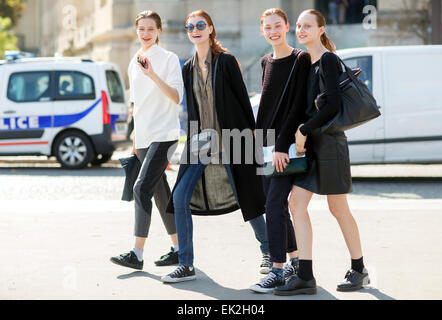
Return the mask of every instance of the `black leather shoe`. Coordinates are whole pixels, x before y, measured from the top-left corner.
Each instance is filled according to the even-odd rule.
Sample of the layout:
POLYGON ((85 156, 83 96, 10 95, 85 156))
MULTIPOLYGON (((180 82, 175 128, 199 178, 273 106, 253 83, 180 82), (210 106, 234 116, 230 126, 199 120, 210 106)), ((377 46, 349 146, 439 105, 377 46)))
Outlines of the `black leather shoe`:
POLYGON ((364 268, 363 272, 361 273, 358 272, 352 269, 351 269, 346 273, 344 281, 337 285, 337 291, 346 292, 351 291, 355 291, 361 289, 364 285, 368 285, 370 282, 368 271, 364 268))
POLYGON ((285 285, 278 287, 274 289, 274 294, 280 296, 288 296, 304 294, 308 295, 312 295, 317 293, 316 282, 315 278, 307 281, 303 280, 296 275, 294 275, 287 280, 285 285))
POLYGON ((139 270, 142 270, 143 268, 144 261, 139 261, 136 255, 133 251, 128 252, 130 253, 122 254, 117 257, 111 257, 110 261, 116 264, 127 267, 139 270))
POLYGON ((167 266, 174 265, 179 263, 178 258, 178 252, 175 252, 173 248, 174 247, 171 247, 171 251, 168 253, 160 257, 161 258, 153 263, 158 266, 167 266))

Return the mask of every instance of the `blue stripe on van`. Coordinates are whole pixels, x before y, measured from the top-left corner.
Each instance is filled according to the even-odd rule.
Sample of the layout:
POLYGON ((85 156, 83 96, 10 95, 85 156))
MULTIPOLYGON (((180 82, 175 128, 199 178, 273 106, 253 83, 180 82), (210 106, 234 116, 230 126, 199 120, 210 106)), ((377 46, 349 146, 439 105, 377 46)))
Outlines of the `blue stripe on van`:
POLYGON ((101 102, 101 98, 90 107, 81 113, 68 115, 58 115, 54 116, 54 121, 53 126, 54 128, 61 127, 66 127, 71 125, 79 121, 85 117, 101 102))
POLYGON ((87 116, 102 100, 100 97, 94 104, 84 111, 79 113, 75 114, 48 116, 29 116, 4 118, 0 118, 0 131, 14 131, 31 130, 48 128, 52 128, 67 127, 79 121, 87 116))

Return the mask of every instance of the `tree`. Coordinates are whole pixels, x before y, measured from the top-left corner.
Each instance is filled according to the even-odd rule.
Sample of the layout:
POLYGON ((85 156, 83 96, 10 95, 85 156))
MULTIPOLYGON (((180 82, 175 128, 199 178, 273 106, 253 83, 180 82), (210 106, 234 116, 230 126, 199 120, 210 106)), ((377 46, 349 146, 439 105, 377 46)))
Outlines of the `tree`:
POLYGON ((16 47, 17 39, 9 30, 12 24, 12 23, 11 19, 7 17, 5 18, 0 17, 0 59, 4 59, 4 52, 8 50, 17 50, 17 45, 16 47))
POLYGON ((17 50, 17 38, 12 34, 10 30, 15 26, 19 19, 24 8, 24 2, 27 0, 0 0, 0 58, 4 58, 4 52, 8 50, 17 50))
POLYGON ((0 0, 0 17, 4 18, 6 17, 10 18, 11 22, 10 28, 11 26, 11 28, 15 26, 19 19, 24 8, 24 2, 27 0, 0 0))

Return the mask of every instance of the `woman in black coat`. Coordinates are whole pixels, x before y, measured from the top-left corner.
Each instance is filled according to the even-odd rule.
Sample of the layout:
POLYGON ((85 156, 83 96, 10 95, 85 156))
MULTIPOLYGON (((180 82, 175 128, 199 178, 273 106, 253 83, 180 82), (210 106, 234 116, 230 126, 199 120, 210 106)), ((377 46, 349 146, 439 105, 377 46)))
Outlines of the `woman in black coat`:
MULTIPOLYGON (((183 68, 183 78, 187 97, 188 119, 188 139, 183 154, 176 184, 167 211, 174 212, 177 229, 179 246, 179 267, 172 273, 162 278, 162 282, 178 282, 195 279, 193 264, 192 215, 218 215, 232 212, 241 209, 245 222, 260 217, 264 212, 265 199, 260 178, 257 174, 257 165, 254 158, 254 136, 255 122, 247 91, 236 59, 215 40, 216 33, 210 17, 204 10, 191 13, 185 20, 189 38, 196 46, 196 55, 187 61, 183 68), (218 147, 218 152, 212 148, 210 161, 205 157, 193 157, 191 150, 191 138, 203 131, 210 131, 219 137, 219 141, 212 144, 213 148, 218 147), (227 138, 227 131, 236 130, 236 133, 243 132, 247 137, 235 146, 234 137, 227 138), (240 161, 236 158, 241 151, 240 161), (219 165, 220 159, 223 165, 219 165)), ((265 225, 263 217, 261 224, 265 225)))

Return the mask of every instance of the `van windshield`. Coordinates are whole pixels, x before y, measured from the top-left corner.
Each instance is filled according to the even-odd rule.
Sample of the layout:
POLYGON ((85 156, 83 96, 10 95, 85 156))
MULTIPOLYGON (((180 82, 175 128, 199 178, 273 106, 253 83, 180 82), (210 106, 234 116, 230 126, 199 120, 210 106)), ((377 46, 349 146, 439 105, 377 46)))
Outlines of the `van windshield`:
POLYGON ((124 103, 124 93, 120 78, 117 72, 111 70, 107 70, 106 73, 107 86, 111 99, 112 102, 120 103, 124 103))

